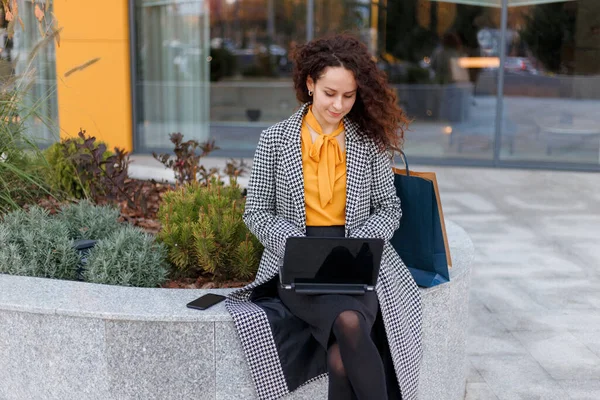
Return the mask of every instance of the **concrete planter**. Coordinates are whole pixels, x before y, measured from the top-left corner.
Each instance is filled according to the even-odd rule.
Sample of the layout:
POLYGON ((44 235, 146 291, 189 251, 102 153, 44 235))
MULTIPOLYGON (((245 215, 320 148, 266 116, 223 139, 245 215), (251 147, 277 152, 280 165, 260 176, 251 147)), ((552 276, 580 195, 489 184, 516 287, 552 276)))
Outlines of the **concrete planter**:
MULTIPOLYGON (((186 303, 207 292, 225 293, 231 290, 197 290, 132 288, 36 278, 0 275, 0 399, 103 399, 255 399, 255 392, 235 328, 222 303, 206 311, 191 310, 184 307, 186 303)), ((473 245, 464 230, 452 222, 446 222, 453 260, 450 283, 423 291, 424 329, 424 351, 419 399, 456 400, 463 398, 466 383, 465 349, 468 321, 468 301, 473 245)), ((290 395, 289 399, 326 399, 327 382, 322 380, 305 386, 290 395)))

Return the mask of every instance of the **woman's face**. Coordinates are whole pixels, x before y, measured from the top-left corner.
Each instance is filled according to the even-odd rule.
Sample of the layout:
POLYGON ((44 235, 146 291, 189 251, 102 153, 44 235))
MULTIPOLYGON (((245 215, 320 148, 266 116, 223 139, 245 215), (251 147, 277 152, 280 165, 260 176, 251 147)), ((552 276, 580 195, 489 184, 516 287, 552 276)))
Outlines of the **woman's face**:
POLYGON ((312 98, 313 98, 312 110, 317 120, 321 125, 324 130, 335 129, 343 117, 349 113, 355 103, 357 92, 357 84, 352 72, 342 67, 326 67, 318 80, 315 83, 312 78, 308 77, 306 82, 308 90, 313 92, 312 98))

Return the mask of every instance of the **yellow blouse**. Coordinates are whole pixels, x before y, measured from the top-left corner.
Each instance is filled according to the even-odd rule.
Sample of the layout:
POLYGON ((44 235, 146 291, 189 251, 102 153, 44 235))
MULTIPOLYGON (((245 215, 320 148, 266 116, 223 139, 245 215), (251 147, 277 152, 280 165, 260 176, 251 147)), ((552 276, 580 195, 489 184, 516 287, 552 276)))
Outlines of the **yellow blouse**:
POLYGON ((311 226, 345 225, 346 183, 346 158, 345 153, 340 147, 336 137, 344 132, 344 127, 342 121, 333 133, 327 135, 323 134, 322 129, 310 109, 304 118, 301 132, 303 172, 304 180, 306 215, 306 225, 311 226), (319 135, 313 144, 310 129, 319 135))

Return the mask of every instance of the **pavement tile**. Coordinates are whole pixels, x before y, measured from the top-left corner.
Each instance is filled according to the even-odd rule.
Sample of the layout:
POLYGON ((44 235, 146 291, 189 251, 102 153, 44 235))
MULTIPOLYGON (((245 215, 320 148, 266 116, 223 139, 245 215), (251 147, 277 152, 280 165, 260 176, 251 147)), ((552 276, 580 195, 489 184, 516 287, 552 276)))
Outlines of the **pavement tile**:
MULTIPOLYGON (((587 330, 583 331, 569 331, 575 337, 582 343, 587 346, 587 348, 599 357, 600 357, 600 331, 596 330, 587 330)), ((600 395, 598 398, 600 399, 600 395)))
POLYGON ((476 295, 472 293, 471 296, 472 299, 469 305, 469 335, 492 336, 510 332, 498 319, 484 304, 476 300, 476 295))
POLYGON ((465 400, 498 400, 498 398, 487 384, 483 382, 477 382, 473 383, 467 383, 466 390, 465 400))
POLYGON ((530 355, 509 355, 507 356, 469 356, 470 360, 499 400, 531 399, 558 400, 568 399, 566 392, 530 355))
POLYGON ((600 399, 600 379, 595 379, 593 380, 564 380, 558 381, 561 386, 569 395, 569 399, 574 400, 596 400, 600 399))
POLYGON ((522 331, 513 333, 539 363, 553 378, 558 380, 573 379, 579 379, 586 380, 600 377, 600 358, 574 336, 568 332, 526 332, 522 331))
POLYGON ((536 219, 537 223, 540 224, 540 229, 547 234, 563 239, 563 238, 570 241, 585 240, 595 237, 599 237, 600 216, 586 213, 579 214, 575 215, 568 213, 561 215, 552 215, 536 219))
POLYGON ((482 195, 475 193, 462 190, 459 192, 447 192, 443 193, 444 206, 455 207, 458 209, 465 209, 471 211, 488 213, 497 211, 498 209, 494 203, 494 200, 488 196, 482 195))
POLYGON ((474 334, 469 331, 469 338, 467 344, 467 352, 468 356, 479 356, 486 355, 491 357, 511 355, 519 355, 528 356, 529 354, 525 346, 509 332, 492 335, 488 335, 474 334))
POLYGON ((530 285, 535 285, 536 281, 547 279, 557 280, 568 279, 585 279, 589 274, 582 268, 571 262, 560 263, 558 268, 552 266, 558 264, 555 260, 547 263, 544 259, 548 257, 533 254, 529 256, 519 255, 514 255, 525 250, 520 250, 513 248, 506 248, 506 253, 512 256, 503 256, 500 260, 496 255, 495 260, 490 260, 494 257, 487 255, 488 249, 484 248, 480 246, 475 258, 478 268, 473 271, 473 277, 476 278, 475 285, 480 285, 479 281, 490 281, 500 279, 512 280, 516 282, 520 282, 526 289, 530 285), (526 268, 518 259, 525 259, 526 268))
POLYGON ((472 284, 471 292, 476 294, 487 307, 493 312, 520 311, 545 311, 546 309, 543 305, 530 296, 526 288, 521 282, 509 279, 501 279, 487 280, 483 282, 479 281, 474 277, 472 284))
POLYGON ((528 311, 518 311, 497 313, 496 316, 505 327, 511 331, 528 331, 532 332, 541 331, 562 331, 577 332, 600 331, 600 313, 594 309, 589 310, 583 309, 566 309, 564 310, 528 311))
POLYGON ((472 364, 468 359, 466 363, 468 371, 467 376, 467 383, 485 383, 485 381, 481 375, 472 364))
MULTIPOLYGON (((563 279, 549 278, 538 279, 532 282, 527 288, 528 293, 537 303, 542 304, 549 309, 569 309, 574 308, 593 309, 600 305, 600 291, 596 288, 600 288, 600 278, 590 277, 586 279, 568 277, 563 279)), ((596 311, 600 313, 600 309, 596 311)))

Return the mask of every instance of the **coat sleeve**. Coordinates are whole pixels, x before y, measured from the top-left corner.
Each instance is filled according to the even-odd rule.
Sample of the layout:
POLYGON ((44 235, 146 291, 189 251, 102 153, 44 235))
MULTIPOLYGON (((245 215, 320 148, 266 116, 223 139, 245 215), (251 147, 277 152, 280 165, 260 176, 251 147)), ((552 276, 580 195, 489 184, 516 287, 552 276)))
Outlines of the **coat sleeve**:
POLYGON ((371 163, 372 170, 370 192, 371 214, 364 224, 352 232, 350 232, 350 237, 371 238, 379 238, 389 241, 399 226, 402 213, 400 200, 396 194, 396 189, 394 185, 394 174, 391 167, 391 159, 388 153, 375 149, 376 155, 373 156, 371 163))
POLYGON ((289 221, 276 214, 276 192, 277 152, 272 143, 272 138, 268 131, 263 131, 260 138, 255 154, 251 171, 243 219, 249 229, 258 239, 266 249, 280 257, 283 257, 287 238, 291 236, 306 236, 289 221))

